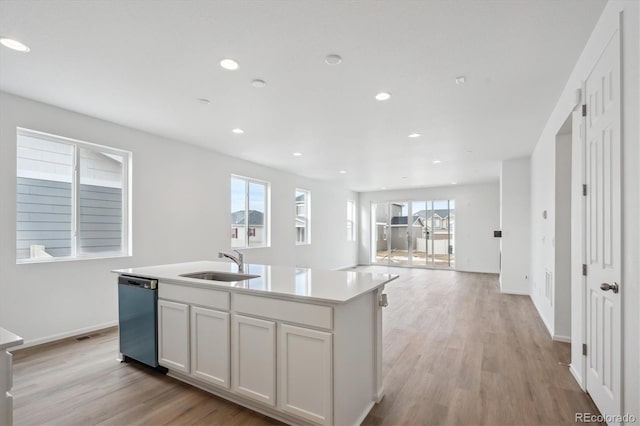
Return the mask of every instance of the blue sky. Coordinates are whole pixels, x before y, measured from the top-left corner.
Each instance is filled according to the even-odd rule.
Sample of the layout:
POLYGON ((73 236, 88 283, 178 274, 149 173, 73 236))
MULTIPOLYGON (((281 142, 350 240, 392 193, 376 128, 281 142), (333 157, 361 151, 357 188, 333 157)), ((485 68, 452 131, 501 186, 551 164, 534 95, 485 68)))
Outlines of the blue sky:
MULTIPOLYGON (((245 209, 245 180, 235 178, 231 178, 231 212, 242 211, 245 209)), ((249 202, 250 204, 249 209, 264 212, 265 199, 266 195, 265 187, 263 184, 251 183, 249 185, 249 202)))

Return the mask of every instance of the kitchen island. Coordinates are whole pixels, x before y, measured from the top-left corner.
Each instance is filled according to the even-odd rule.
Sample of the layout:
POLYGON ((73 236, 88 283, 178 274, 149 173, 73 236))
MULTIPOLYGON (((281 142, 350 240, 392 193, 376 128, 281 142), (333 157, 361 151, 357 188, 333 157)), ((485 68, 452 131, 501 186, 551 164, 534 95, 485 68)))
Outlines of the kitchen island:
POLYGON ((289 424, 355 425, 362 422, 372 407, 383 398, 382 373, 382 307, 386 304, 385 285, 398 275, 364 273, 352 271, 330 271, 290 267, 250 264, 244 265, 243 276, 237 276, 238 266, 232 263, 201 261, 195 262, 116 270, 117 274, 158 280, 158 364, 168 369, 168 375, 289 424))
POLYGON ((13 398, 11 391, 13 384, 13 378, 12 355, 9 350, 22 344, 24 339, 1 327, 0 326, 0 425, 11 426, 13 423, 13 398))

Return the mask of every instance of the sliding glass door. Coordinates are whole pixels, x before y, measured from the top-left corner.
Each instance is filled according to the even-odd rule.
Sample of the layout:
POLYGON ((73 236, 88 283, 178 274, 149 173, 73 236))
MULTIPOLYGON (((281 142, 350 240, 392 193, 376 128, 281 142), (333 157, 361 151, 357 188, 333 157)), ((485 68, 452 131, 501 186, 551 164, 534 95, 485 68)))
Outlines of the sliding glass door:
POLYGON ((408 236, 409 230, 409 204, 405 202, 395 203, 390 203, 390 222, 389 226, 390 234, 390 240, 389 263, 397 265, 406 265, 410 264, 409 259, 409 240, 408 236))
POLYGON ((372 233, 372 262, 381 264, 388 263, 389 259, 389 253, 390 249, 389 244, 389 203, 377 203, 372 205, 371 214, 371 222, 373 226, 372 233))
POLYGON ((416 266, 449 268, 455 266, 454 247, 455 200, 428 200, 422 201, 372 203, 371 215, 372 231, 372 263, 402 266, 416 266))
POLYGON ((430 253, 432 253, 432 246, 429 240, 429 233, 426 225, 427 205, 427 201, 414 201, 411 203, 412 209, 412 240, 411 244, 412 248, 412 252, 411 265, 416 266, 428 266, 427 258, 430 253))

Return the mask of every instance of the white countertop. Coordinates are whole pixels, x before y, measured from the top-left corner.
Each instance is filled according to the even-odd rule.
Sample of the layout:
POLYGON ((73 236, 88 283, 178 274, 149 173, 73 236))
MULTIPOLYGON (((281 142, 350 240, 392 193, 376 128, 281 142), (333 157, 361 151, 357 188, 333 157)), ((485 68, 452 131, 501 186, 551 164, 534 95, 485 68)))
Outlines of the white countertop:
POLYGON ((0 350, 5 350, 12 347, 21 345, 23 343, 23 339, 19 336, 18 336, 11 332, 1 327, 0 328, 0 350))
POLYGON ((184 274, 211 271, 233 273, 239 272, 237 266, 231 262, 198 261, 194 262, 162 265, 114 270, 115 273, 155 279, 165 282, 198 287, 232 290, 256 294, 297 299, 335 303, 342 303, 378 288, 399 277, 398 275, 369 273, 352 271, 335 271, 279 266, 252 264, 245 264, 244 274, 260 275, 259 277, 242 281, 225 282, 204 280, 183 277, 179 276, 184 274))

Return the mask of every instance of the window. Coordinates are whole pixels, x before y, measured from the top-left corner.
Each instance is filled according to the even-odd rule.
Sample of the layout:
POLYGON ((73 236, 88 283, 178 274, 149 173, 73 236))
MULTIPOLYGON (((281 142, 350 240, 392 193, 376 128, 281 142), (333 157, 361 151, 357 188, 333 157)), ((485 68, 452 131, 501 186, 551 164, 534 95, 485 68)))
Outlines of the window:
POLYGON ((269 192, 270 188, 269 183, 232 175, 231 180, 231 247, 236 248, 264 247, 269 246, 268 212, 269 200, 269 192))
POLYGON ((347 241, 356 241, 356 205, 355 201, 349 200, 347 202, 347 241))
POLYGON ((296 189, 295 193, 296 211, 295 225, 296 231, 296 244, 301 245, 306 244, 310 244, 310 192, 302 189, 296 189))
POLYGON ((104 257, 129 255, 131 250, 129 226, 129 175, 131 156, 128 152, 19 128, 17 133, 16 204, 16 259, 18 263, 66 259, 104 257))

